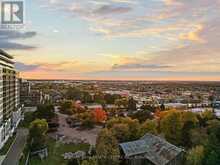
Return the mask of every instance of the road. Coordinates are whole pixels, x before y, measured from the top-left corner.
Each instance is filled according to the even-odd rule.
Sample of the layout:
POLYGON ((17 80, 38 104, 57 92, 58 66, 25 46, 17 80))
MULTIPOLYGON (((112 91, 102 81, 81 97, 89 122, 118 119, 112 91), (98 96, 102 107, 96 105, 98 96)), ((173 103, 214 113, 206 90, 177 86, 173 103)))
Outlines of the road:
POLYGON ((7 155, 6 156, 5 160, 3 161, 2 165, 17 165, 19 164, 19 160, 25 145, 28 133, 27 129, 19 129, 18 128, 16 137, 15 141, 11 147, 7 155))

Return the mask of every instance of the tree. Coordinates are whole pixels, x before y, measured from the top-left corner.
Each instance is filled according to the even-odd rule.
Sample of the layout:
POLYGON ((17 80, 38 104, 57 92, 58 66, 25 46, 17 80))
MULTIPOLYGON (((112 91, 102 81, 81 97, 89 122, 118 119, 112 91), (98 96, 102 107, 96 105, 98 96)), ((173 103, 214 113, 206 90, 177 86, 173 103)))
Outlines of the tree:
POLYGON ((217 135, 220 125, 220 121, 216 119, 212 120, 209 120, 207 123, 208 127, 207 125, 207 131, 209 134, 213 133, 217 135))
POLYGON ((68 161, 68 165, 79 165, 78 161, 79 163, 78 159, 72 159, 68 161))
POLYGON ((208 139, 208 135, 206 129, 207 128, 193 128, 195 129, 191 129, 189 135, 188 141, 190 141, 191 145, 194 146, 201 145, 205 145, 207 143, 208 139))
POLYGON ((83 112, 85 113, 78 114, 78 118, 79 118, 82 124, 81 126, 84 128, 89 128, 89 129, 94 127, 95 123, 95 121, 92 113, 90 112, 83 112))
POLYGON ((156 112, 156 107, 152 106, 148 104, 145 104, 141 106, 140 109, 142 110, 146 110, 152 112, 156 112))
POLYGON ((208 138, 208 142, 205 147, 205 164, 208 165, 215 165, 220 164, 220 127, 216 127, 218 128, 215 128, 215 131, 210 133, 208 138))
POLYGON ((44 119, 37 119, 32 122, 31 123, 29 129, 29 137, 31 148, 32 150, 36 150, 44 148, 46 145, 46 134, 48 130, 48 125, 46 120, 44 119))
POLYGON ((166 116, 175 112, 179 112, 175 109, 173 109, 165 111, 160 111, 158 108, 155 113, 156 113, 156 117, 160 120, 161 120, 166 117, 166 116))
POLYGON ((117 139, 119 143, 129 141, 130 137, 130 133, 128 125, 124 124, 117 124, 115 125, 110 129, 113 134, 117 139))
POLYGON ((112 94, 114 95, 109 94, 105 94, 104 97, 105 102, 106 100, 106 104, 114 104, 116 99, 121 99, 121 96, 117 94, 112 94))
POLYGON ((112 117, 113 117, 117 116, 120 112, 120 109, 116 108, 118 107, 114 107, 107 110, 108 111, 108 115, 112 117))
POLYGON ((201 165, 203 161, 204 157, 204 147, 202 146, 197 146, 193 148, 187 153, 186 160, 186 164, 189 165, 201 165))
POLYGON ((120 153, 119 151, 117 139, 114 136, 112 132, 107 129, 103 129, 98 136, 96 146, 96 150, 97 156, 101 159, 98 159, 98 164, 101 165, 118 165, 119 163, 119 157, 120 153))
POLYGON ((182 131, 183 124, 181 118, 181 113, 176 111, 175 113, 175 111, 168 114, 162 119, 160 124, 161 130, 164 134, 166 139, 167 140, 173 144, 178 145, 181 143, 181 139, 182 131))
POLYGON ((220 159, 219 154, 215 151, 211 151, 207 156, 205 163, 205 165, 219 165, 220 163, 220 159))
POLYGON ((37 111, 35 113, 36 118, 42 119, 46 119, 48 121, 55 117, 55 113, 54 106, 51 104, 41 104, 43 105, 38 105, 37 107, 37 111))
POLYGON ((208 98, 208 100, 212 102, 213 103, 215 99, 215 96, 214 95, 210 95, 208 98))
POLYGON ((78 88, 74 88, 76 87, 67 89, 66 93, 65 94, 66 99, 71 100, 82 100, 82 91, 78 88))
POLYGON ((192 128, 196 127, 197 126, 199 121, 198 120, 196 114, 192 112, 182 112, 182 120, 184 124, 185 124, 189 122, 192 124, 192 128))
POLYGON ((61 103, 60 106, 60 112, 64 114, 71 115, 74 113, 73 102, 71 101, 65 101, 61 103))
POLYGON ((140 123, 142 123, 148 119, 153 119, 153 116, 151 112, 147 110, 142 110, 137 112, 130 114, 132 115, 128 115, 133 119, 138 119, 140 123))
POLYGON ((162 111, 166 111, 164 110, 166 109, 164 104, 162 103, 160 106, 160 110, 162 111))
POLYGON ((84 92, 86 91, 82 92, 82 96, 83 94, 82 98, 82 102, 85 103, 92 103, 93 102, 93 98, 92 97, 89 93, 90 92, 84 92))
POLYGON ((130 117, 120 117, 116 118, 113 118, 107 122, 106 126, 109 130, 110 129, 114 127, 114 125, 120 124, 124 124, 128 126, 130 132, 129 139, 130 141, 135 140, 139 138, 140 126, 140 125, 139 121, 135 119, 131 119, 130 117))
POLYGON ((32 112, 25 112, 24 115, 24 119, 21 123, 21 126, 27 128, 29 127, 31 122, 35 120, 35 115, 34 114, 36 113, 32 112))
POLYGON ((104 94, 101 92, 97 92, 94 96, 94 101, 95 103, 106 104, 105 100, 104 99, 104 94))
POLYGON ((73 112, 77 113, 77 114, 86 112, 88 109, 88 107, 84 107, 80 106, 81 107, 74 107, 74 108, 73 112))
POLYGON ((128 109, 127 107, 128 111, 136 111, 137 109, 136 103, 137 105, 137 103, 133 98, 132 96, 130 99, 129 97, 128 104, 128 109))
POLYGON ((107 120, 107 115, 105 111, 101 109, 97 109, 93 111, 92 112, 93 116, 96 123, 101 123, 107 120))
POLYGON ((92 159, 84 160, 82 161, 81 165, 98 165, 97 160, 93 158, 92 159))
POLYGON ((146 133, 150 133, 155 135, 159 134, 158 133, 157 127, 158 129, 158 124, 156 120, 146 120, 141 126, 140 132, 140 136, 144 136, 146 133))
POLYGON ((126 98, 122 98, 120 99, 116 99, 114 104, 120 109, 123 108, 127 108, 128 104, 128 100, 126 98))
POLYGON ((201 115, 201 119, 202 120, 201 123, 202 121, 201 125, 203 126, 206 126, 207 125, 207 121, 212 120, 216 117, 215 116, 213 112, 209 110, 204 111, 201 115))
POLYGON ((182 136, 181 144, 183 145, 181 146, 188 147, 190 148, 192 144, 190 140, 189 141, 190 137, 190 130, 196 127, 197 125, 198 127, 198 121, 197 117, 194 113, 190 112, 182 112, 182 120, 183 124, 182 133, 181 138, 182 136))

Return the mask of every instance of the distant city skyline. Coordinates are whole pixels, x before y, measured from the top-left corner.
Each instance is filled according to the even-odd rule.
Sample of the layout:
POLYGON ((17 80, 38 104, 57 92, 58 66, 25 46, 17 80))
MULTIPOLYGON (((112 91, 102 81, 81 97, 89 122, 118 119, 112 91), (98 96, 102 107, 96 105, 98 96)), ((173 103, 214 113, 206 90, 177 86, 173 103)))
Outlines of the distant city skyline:
POLYGON ((34 79, 43 79, 112 80, 182 80, 205 81, 220 81, 220 0, 201 0, 197 1, 181 0, 70 0, 26 0, 26 22, 25 29, 20 31, 12 31, 0 30, 0 48, 13 55, 16 61, 16 68, 20 71, 23 78, 34 79))

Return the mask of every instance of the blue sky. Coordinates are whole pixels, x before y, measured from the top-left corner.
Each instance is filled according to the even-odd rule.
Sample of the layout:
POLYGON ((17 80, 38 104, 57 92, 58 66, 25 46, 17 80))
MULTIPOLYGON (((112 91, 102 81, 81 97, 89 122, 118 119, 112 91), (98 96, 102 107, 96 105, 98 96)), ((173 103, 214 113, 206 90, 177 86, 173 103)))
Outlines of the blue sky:
POLYGON ((220 80, 220 49, 219 45, 220 39, 220 0, 201 0, 197 1, 183 0, 26 0, 26 24, 24 30, 16 31, 6 31, 0 30, 0 48, 4 49, 15 56, 16 64, 17 69, 21 71, 21 76, 25 78, 76 79, 95 79, 158 80, 220 80))

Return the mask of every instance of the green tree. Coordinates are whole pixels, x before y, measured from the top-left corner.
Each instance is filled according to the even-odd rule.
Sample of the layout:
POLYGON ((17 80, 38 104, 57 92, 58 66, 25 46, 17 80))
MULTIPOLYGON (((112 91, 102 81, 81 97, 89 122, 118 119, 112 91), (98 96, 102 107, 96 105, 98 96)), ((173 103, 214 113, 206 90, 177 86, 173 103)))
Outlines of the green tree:
POLYGON ((90 112, 86 112, 78 114, 78 118, 79 118, 82 124, 83 129, 84 128, 88 128, 89 129, 93 128, 95 124, 95 120, 92 113, 90 112))
POLYGON ((207 128, 193 128, 195 129, 191 129, 189 134, 190 134, 188 139, 190 142, 192 146, 203 145, 205 145, 207 143, 208 139, 208 135, 206 129, 207 128))
POLYGON ((160 110, 163 111, 165 111, 166 108, 164 104, 162 103, 160 106, 160 110))
POLYGON ((198 121, 197 117, 194 113, 190 112, 182 112, 182 120, 183 124, 182 133, 181 138, 182 136, 181 145, 185 147, 189 147, 190 148, 192 144, 190 140, 189 141, 190 137, 190 129, 191 131, 194 127, 195 129, 197 125, 198 127, 198 121))
POLYGON ((161 126, 160 130, 164 133, 166 139, 173 144, 178 145, 182 142, 181 141, 182 129, 183 125, 181 117, 181 113, 176 111, 173 111, 168 114, 164 116, 164 117, 161 121, 160 128, 161 126))
POLYGON ((209 120, 207 123, 208 127, 207 125, 207 130, 210 135, 212 133, 217 134, 220 126, 220 121, 216 119, 212 120, 209 120))
POLYGON ((219 154, 215 151, 211 151, 207 156, 205 163, 205 165, 219 165, 220 163, 220 159, 219 154))
POLYGON ((120 109, 127 108, 128 106, 128 100, 126 98, 122 98, 120 99, 116 99, 114 104, 120 109))
POLYGON ((109 130, 111 130, 113 134, 117 139, 119 143, 129 141, 130 137, 130 132, 129 128, 127 124, 116 124, 109 130))
POLYGON ((148 104, 145 104, 141 106, 140 109, 143 110, 144 110, 152 112, 156 112, 156 110, 157 108, 148 104))
POLYGON ((209 134, 208 141, 208 142, 205 147, 206 152, 205 157, 206 157, 205 162, 208 165, 214 165, 216 162, 216 164, 220 164, 220 127, 219 127, 214 131, 216 132, 211 132, 211 134, 209 134))
POLYGON ((72 159, 70 160, 69 160, 67 164, 70 165, 79 165, 79 160, 77 159, 72 159))
POLYGON ((104 98, 104 94, 101 92, 97 92, 94 96, 94 102, 97 103, 101 103, 105 102, 104 98))
POLYGON ((155 135, 159 134, 158 133, 157 127, 158 129, 158 124, 156 120, 146 120, 141 126, 140 132, 140 136, 144 136, 146 133, 150 133, 155 135))
POLYGON ((48 130, 48 125, 46 120, 44 119, 37 119, 32 122, 31 123, 29 129, 29 138, 30 146, 32 150, 36 150, 44 148, 46 145, 46 134, 48 130))
POLYGON ((129 129, 130 133, 128 141, 129 139, 130 141, 138 139, 140 137, 139 135, 140 129, 140 125, 139 121, 135 119, 131 119, 130 117, 119 117, 117 118, 113 118, 107 122, 106 126, 109 130, 110 129, 114 127, 114 125, 123 124, 127 125, 129 129))
POLYGON ((200 121, 201 119, 200 123, 201 121, 200 125, 205 126, 207 126, 207 122, 210 120, 213 120, 215 117, 214 113, 212 111, 208 110, 204 111, 201 115, 201 117, 200 121))
POLYGON ((151 112, 147 110, 142 110, 135 113, 130 114, 132 115, 128 115, 133 119, 138 119, 140 123, 142 123, 148 119, 153 119, 153 116, 151 112))
POLYGON ((71 115, 74 113, 73 102, 71 101, 63 101, 65 102, 61 102, 60 107, 60 112, 64 114, 71 115))
POLYGON ((120 154, 118 146, 118 142, 116 138, 114 136, 112 132, 107 129, 103 129, 98 136, 96 146, 96 151, 98 158, 99 156, 98 163, 100 165, 118 165, 119 163, 119 156, 120 154))
POLYGON ((204 157, 204 147, 202 146, 197 146, 193 148, 189 151, 188 152, 186 158, 186 164, 189 165, 202 165, 202 164, 204 157))
POLYGON ((116 94, 110 95, 112 94, 105 94, 104 98, 106 102, 106 104, 114 104, 116 99, 121 99, 121 96, 116 94))
POLYGON ((98 163, 96 159, 92 158, 93 159, 83 160, 81 164, 82 165, 98 165, 98 163))
POLYGON ((37 106, 37 111, 35 113, 36 118, 42 119, 46 119, 48 121, 52 119, 54 116, 55 118, 55 113, 54 106, 51 104, 42 104, 37 106))
POLYGON ((85 103, 93 103, 93 99, 89 92, 84 92, 86 91, 82 92, 82 102, 85 103))
POLYGON ((67 89, 66 93, 65 94, 65 98, 69 100, 82 100, 82 95, 83 95, 81 90, 78 88, 74 88, 76 87, 67 89))
POLYGON ((136 107, 137 101, 134 100, 132 96, 130 99, 129 97, 128 104, 128 109, 127 107, 128 111, 136 111, 137 109, 137 105, 136 107))
POLYGON ((199 122, 195 113, 191 112, 182 112, 182 122, 183 120, 184 124, 190 122, 192 124, 192 128, 193 128, 198 125, 198 121, 199 122))

